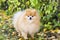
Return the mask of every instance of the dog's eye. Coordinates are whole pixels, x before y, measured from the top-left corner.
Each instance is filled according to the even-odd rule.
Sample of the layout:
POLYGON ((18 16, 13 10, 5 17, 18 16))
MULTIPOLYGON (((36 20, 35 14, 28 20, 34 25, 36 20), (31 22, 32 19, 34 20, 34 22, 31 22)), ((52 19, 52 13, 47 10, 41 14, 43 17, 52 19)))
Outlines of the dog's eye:
POLYGON ((29 17, 29 16, 28 15, 28 17, 29 17))
POLYGON ((32 17, 33 17, 33 16, 32 15, 32 17))

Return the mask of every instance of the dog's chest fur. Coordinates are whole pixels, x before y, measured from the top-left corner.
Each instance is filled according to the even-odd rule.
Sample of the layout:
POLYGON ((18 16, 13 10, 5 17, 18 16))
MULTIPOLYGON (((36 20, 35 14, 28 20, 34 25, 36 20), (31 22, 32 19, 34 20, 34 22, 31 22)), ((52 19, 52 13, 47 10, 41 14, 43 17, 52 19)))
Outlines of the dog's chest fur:
POLYGON ((20 29, 24 31, 24 32, 31 33, 37 32, 39 30, 39 26, 37 25, 40 25, 36 23, 38 22, 32 23, 26 22, 22 21, 24 22, 21 21, 19 28, 20 29))

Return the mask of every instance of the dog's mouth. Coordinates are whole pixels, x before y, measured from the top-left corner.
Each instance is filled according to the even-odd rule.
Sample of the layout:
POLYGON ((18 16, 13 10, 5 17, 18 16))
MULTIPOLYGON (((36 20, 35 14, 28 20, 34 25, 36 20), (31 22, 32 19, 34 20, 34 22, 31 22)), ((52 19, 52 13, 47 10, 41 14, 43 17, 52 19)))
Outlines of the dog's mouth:
POLYGON ((28 20, 29 23, 32 23, 34 21, 32 20, 28 20))
POLYGON ((29 17, 28 20, 29 23, 32 23, 33 21, 32 17, 29 17))

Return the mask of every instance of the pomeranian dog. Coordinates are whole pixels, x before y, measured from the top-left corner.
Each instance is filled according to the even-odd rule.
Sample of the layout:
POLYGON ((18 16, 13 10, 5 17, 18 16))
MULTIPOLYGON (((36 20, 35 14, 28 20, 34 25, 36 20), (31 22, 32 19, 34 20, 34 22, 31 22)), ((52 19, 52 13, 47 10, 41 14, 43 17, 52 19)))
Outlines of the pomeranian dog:
POLYGON ((38 12, 34 9, 25 9, 27 10, 17 12, 14 16, 13 19, 13 23, 14 27, 19 34, 21 34, 24 39, 28 39, 27 34, 31 35, 32 38, 34 38, 34 34, 39 31, 40 27, 40 18, 38 12))

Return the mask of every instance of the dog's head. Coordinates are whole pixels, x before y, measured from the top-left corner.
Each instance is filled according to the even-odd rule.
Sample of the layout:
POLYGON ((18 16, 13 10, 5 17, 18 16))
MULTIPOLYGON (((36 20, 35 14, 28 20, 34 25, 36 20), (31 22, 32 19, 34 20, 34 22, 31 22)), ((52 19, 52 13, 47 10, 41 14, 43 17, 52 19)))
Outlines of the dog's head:
POLYGON ((26 21, 30 21, 31 22, 39 19, 39 16, 36 10, 34 9, 26 9, 25 12, 25 16, 24 17, 26 21))

